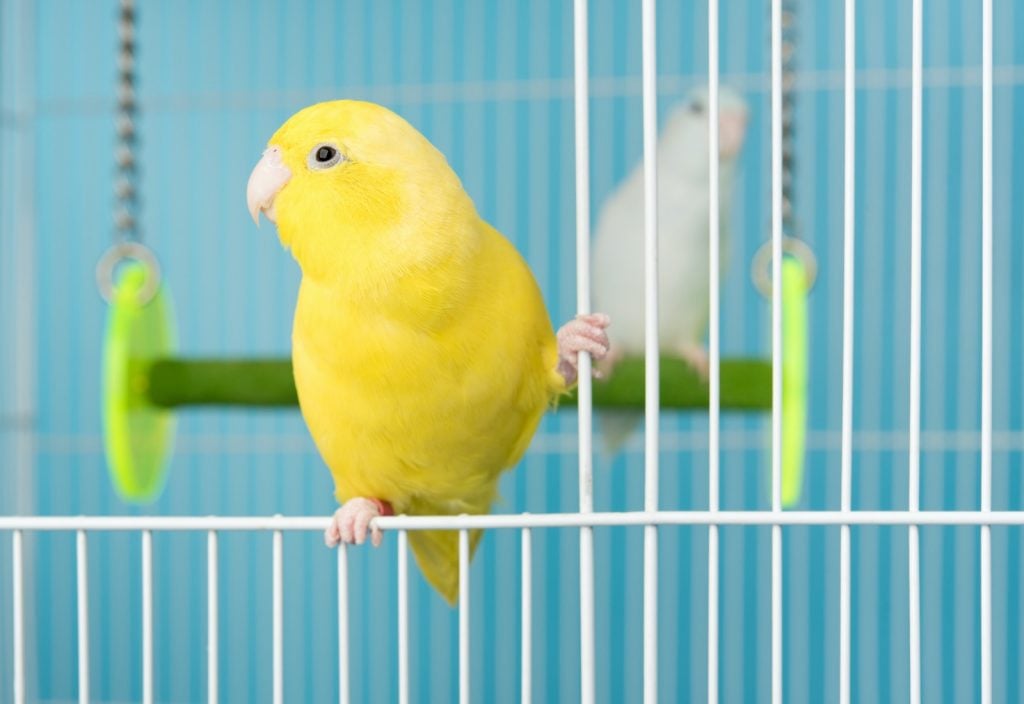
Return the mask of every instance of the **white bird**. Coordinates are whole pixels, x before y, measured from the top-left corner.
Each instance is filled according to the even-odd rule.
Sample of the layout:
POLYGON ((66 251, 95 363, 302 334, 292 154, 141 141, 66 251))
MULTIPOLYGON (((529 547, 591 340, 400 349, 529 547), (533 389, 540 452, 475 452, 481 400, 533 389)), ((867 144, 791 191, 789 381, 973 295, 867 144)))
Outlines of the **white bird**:
MULTIPOLYGON (((704 379, 708 375, 708 354, 704 345, 709 313, 709 142, 708 89, 699 87, 669 113, 659 136, 657 148, 659 278, 659 352, 687 359, 704 379)), ((645 348, 644 181, 642 161, 604 203, 598 218, 592 265, 594 309, 606 312, 616 323, 608 329, 611 352, 600 366, 602 375, 610 374, 616 362, 626 356, 643 356, 645 348)), ((749 114, 745 101, 735 92, 722 86, 719 92, 719 129, 720 263, 723 269, 728 254, 728 216, 732 199, 737 158, 744 142, 749 114)), ((615 448, 624 441, 636 420, 636 414, 605 414, 604 431, 610 447, 615 448), (628 423, 613 420, 629 417, 628 423)))

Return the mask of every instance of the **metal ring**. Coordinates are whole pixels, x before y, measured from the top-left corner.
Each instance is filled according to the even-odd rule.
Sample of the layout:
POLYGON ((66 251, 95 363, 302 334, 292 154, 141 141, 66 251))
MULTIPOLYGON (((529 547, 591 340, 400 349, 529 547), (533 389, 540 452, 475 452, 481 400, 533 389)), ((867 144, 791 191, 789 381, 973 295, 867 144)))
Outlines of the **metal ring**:
MULTIPOLYGON (((770 266, 772 254, 772 240, 767 240, 756 252, 751 265, 751 276, 756 289, 767 299, 771 299, 772 293, 772 284, 770 274, 770 266)), ((813 288, 817 275, 817 260, 809 246, 800 239, 787 236, 783 237, 782 246, 783 252, 801 261, 805 267, 807 278, 807 290, 809 291, 813 288)))
POLYGON ((97 263, 96 272, 97 285, 101 296, 109 303, 113 301, 114 293, 114 273, 117 265, 126 260, 136 260, 147 267, 147 276, 144 284, 139 294, 138 305, 145 305, 154 297, 161 283, 161 272, 159 264, 153 252, 139 242, 129 241, 116 244, 106 251, 97 263))

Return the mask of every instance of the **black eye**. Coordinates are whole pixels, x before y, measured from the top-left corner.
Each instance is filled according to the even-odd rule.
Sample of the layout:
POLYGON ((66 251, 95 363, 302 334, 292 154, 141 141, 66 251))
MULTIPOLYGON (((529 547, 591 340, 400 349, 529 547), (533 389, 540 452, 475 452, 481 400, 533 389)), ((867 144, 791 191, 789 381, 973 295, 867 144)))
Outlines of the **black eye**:
POLYGON ((324 170, 333 167, 342 160, 342 156, 337 147, 329 143, 321 143, 314 147, 309 154, 307 161, 309 168, 316 170, 324 170))

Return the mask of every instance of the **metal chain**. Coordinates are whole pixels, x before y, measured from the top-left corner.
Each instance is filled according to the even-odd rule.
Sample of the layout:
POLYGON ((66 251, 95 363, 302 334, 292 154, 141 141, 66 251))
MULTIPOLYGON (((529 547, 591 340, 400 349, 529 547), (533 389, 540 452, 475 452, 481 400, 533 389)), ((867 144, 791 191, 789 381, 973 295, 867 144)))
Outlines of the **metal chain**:
POLYGON ((797 28, 796 23, 796 0, 783 0, 781 17, 782 29, 782 166, 783 173, 782 184, 782 218, 783 236, 797 237, 795 230, 794 192, 795 188, 795 154, 794 141, 795 101, 794 97, 796 76, 795 67, 796 41, 797 28))
POLYGON ((115 124, 117 138, 114 155, 117 172, 114 185, 115 198, 113 244, 103 255, 97 265, 96 272, 97 283, 101 296, 109 302, 113 300, 115 270, 120 263, 126 260, 138 261, 146 266, 147 278, 139 294, 139 303, 143 305, 153 298, 160 286, 161 274, 155 255, 143 244, 138 219, 138 174, 135 151, 136 143, 136 121, 137 107, 135 89, 135 0, 120 0, 118 19, 119 52, 117 62, 119 80, 115 124))
POLYGON ((120 48, 118 59, 119 82, 116 121, 117 144, 115 150, 115 162, 117 170, 115 185, 115 195, 116 203, 114 215, 115 243, 141 240, 137 217, 137 196, 136 187, 138 175, 135 158, 135 118, 136 112, 135 89, 135 15, 134 0, 120 0, 120 15, 118 25, 120 48))
MULTIPOLYGON (((782 0, 782 210, 783 250, 788 254, 801 260, 806 268, 809 289, 814 285, 817 273, 817 261, 809 246, 798 238, 794 201, 796 164, 794 139, 795 127, 796 42, 797 36, 796 6, 799 0, 782 0)), ((771 240, 764 243, 755 254, 751 266, 751 276, 756 287, 765 298, 771 298, 770 268, 771 264, 771 240)))

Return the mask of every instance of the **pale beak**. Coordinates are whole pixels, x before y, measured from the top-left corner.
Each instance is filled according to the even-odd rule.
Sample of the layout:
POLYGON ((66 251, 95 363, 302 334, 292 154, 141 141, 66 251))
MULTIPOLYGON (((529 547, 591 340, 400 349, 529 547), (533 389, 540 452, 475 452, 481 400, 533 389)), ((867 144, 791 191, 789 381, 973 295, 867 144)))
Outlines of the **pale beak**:
POLYGON ((742 146, 745 138, 748 120, 748 112, 744 109, 722 110, 719 116, 719 150, 721 158, 727 158, 736 155, 742 146))
POLYGON ((280 148, 272 145, 264 151, 260 160, 252 171, 247 184, 247 207, 255 223, 259 226, 259 216, 262 211, 271 222, 276 222, 274 208, 274 198, 287 183, 291 176, 291 172, 283 162, 280 148))

